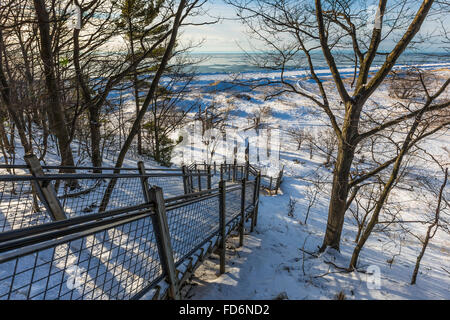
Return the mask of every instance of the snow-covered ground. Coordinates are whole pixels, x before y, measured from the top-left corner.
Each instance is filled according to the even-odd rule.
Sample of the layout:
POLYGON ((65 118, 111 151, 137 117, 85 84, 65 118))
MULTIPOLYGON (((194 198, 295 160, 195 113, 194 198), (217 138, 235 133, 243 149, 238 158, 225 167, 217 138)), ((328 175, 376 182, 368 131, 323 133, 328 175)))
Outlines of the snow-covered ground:
MULTIPOLYGON (((359 262, 359 272, 348 273, 342 269, 348 266, 353 249, 357 228, 352 216, 348 215, 345 222, 340 253, 330 250, 318 256, 317 251, 322 242, 327 220, 331 169, 323 166, 324 156, 315 149, 311 159, 310 152, 304 148, 297 150, 295 143, 288 135, 282 135, 280 163, 285 167, 284 179, 278 196, 261 195, 259 208, 258 223, 254 232, 246 234, 243 248, 237 248, 237 238, 232 238, 228 243, 227 258, 227 271, 224 275, 218 276, 218 260, 213 256, 197 270, 190 286, 184 288, 187 299, 334 299, 339 292, 344 294, 346 299, 450 299, 450 234, 439 231, 432 240, 422 261, 417 285, 409 285, 416 258, 420 249, 420 243, 418 239, 395 226, 384 232, 374 232, 362 251, 359 262), (316 200, 311 206, 308 222, 304 224, 305 216, 313 191, 311 183, 318 172, 324 179, 316 200), (297 202, 292 216, 288 215, 289 201, 297 202)), ((270 106, 272 112, 263 119, 270 126, 277 126, 284 132, 290 129, 303 129, 311 133, 326 128, 326 121, 322 114, 312 112, 312 102, 297 95, 285 95, 266 101, 265 96, 277 88, 259 87, 253 90, 248 86, 228 83, 235 75, 240 82, 253 81, 279 80, 279 72, 249 72, 238 75, 212 74, 199 75, 190 86, 192 92, 186 100, 187 104, 201 97, 203 107, 213 105, 230 109, 229 121, 243 128, 251 124, 251 116, 263 106, 270 106)), ((416 220, 420 217, 432 214, 433 210, 418 191, 395 189, 392 197, 399 203, 401 217, 405 220, 416 220)), ((449 159, 448 148, 450 141, 449 135, 439 135, 426 145, 427 150, 440 157, 449 159)), ((306 77, 304 71, 293 70, 284 75, 288 80, 298 84, 305 90, 314 93, 314 84, 306 77)), ((440 178, 438 170, 419 161, 414 168, 417 173, 435 175, 440 178)), ((430 65, 421 68, 439 69, 444 76, 450 73, 450 64, 430 65)), ((386 90, 380 90, 371 98, 376 101, 390 103, 386 90)), ((424 236, 427 225, 414 224, 408 227, 414 234, 424 236)), ((46 164, 59 164, 56 156, 51 150, 46 164)), ((136 159, 126 159, 124 167, 136 167, 136 159)), ((133 102, 129 101, 129 108, 126 112, 126 117, 132 117, 134 108, 133 102)), ((320 70, 321 77, 329 77, 329 70, 320 70)), ((146 167, 157 167, 156 163, 146 160, 146 167)), ((176 166, 181 164, 181 159, 176 156, 173 160, 176 166)), ((105 159, 104 166, 112 166, 115 162, 105 159)), ((330 94, 330 98, 338 104, 338 96, 330 94)), ((352 73, 350 69, 341 71, 343 75, 352 73)), ((220 162, 221 150, 216 150, 220 162)), ((21 156, 20 151, 17 157, 19 163, 21 156)), ((119 123, 110 123, 115 127, 119 123)))
POLYGON ((348 220, 344 228, 344 235, 340 254, 332 249, 316 258, 305 252, 314 253, 321 244, 326 226, 326 199, 321 199, 321 203, 313 211, 306 225, 302 224, 307 205, 304 199, 305 186, 296 179, 288 178, 282 184, 283 195, 273 196, 261 196, 259 209, 258 224, 253 232, 246 235, 243 247, 237 248, 238 238, 231 239, 227 246, 227 272, 219 277, 217 259, 208 259, 196 272, 191 284, 185 289, 188 299, 336 299, 336 295, 343 291, 346 299, 450 299, 450 276, 442 269, 450 267, 450 237, 439 234, 429 247, 423 259, 417 284, 413 286, 409 284, 418 252, 418 243, 405 238, 401 250, 387 237, 378 233, 373 235, 364 249, 361 258, 363 269, 379 270, 380 280, 378 288, 375 275, 358 272, 349 273, 334 266, 347 267, 352 253, 355 228, 348 220), (300 200, 293 218, 287 215, 290 196, 300 200), (394 262, 389 263, 394 256, 394 262))
MULTIPOLYGON (((327 220, 331 171, 323 166, 324 156, 315 149, 312 160, 306 148, 298 151, 294 142, 286 135, 282 135, 281 162, 285 167, 284 179, 278 196, 261 195, 258 224, 255 231, 246 235, 244 248, 237 248, 237 238, 229 240, 227 256, 227 272, 223 275, 218 275, 218 259, 214 256, 197 270, 190 286, 184 288, 187 299, 336 299, 338 294, 343 293, 346 299, 450 299, 450 235, 440 230, 430 243, 422 261, 416 285, 409 285, 421 244, 416 237, 423 238, 426 232, 427 225, 419 223, 406 224, 403 228, 395 224, 384 230, 375 231, 369 239, 360 255, 358 272, 346 272, 354 247, 357 228, 354 218, 348 213, 345 221, 340 252, 330 250, 318 255, 318 248, 322 243, 327 220), (304 224, 305 216, 312 194, 311 184, 317 172, 325 180, 309 215, 308 222, 304 224), (288 216, 289 204, 292 200, 296 202, 294 216, 288 216)), ((322 115, 311 112, 311 102, 297 95, 284 95, 268 101, 263 100, 271 89, 260 87, 254 90, 238 85, 232 86, 227 83, 230 76, 215 74, 201 76, 195 92, 204 96, 205 101, 215 105, 232 106, 231 119, 234 125, 244 127, 250 124, 249 116, 262 105, 271 106, 272 112, 263 120, 270 126, 275 126, 285 131, 289 129, 303 129, 311 132, 325 128, 326 121, 322 115), (236 94, 244 92, 250 98, 242 99, 236 94)), ((404 189, 393 189, 390 199, 397 205, 399 217, 405 221, 424 220, 434 213, 436 200, 426 203, 425 196, 418 190, 408 190, 404 189)), ((448 163, 450 136, 446 133, 436 136, 424 145, 427 150, 448 163)), ((410 168, 418 178, 435 176, 442 183, 443 175, 428 161, 418 161, 410 168)), ((291 71, 285 74, 287 80, 295 82, 300 79, 302 88, 313 91, 314 83, 305 79, 303 71, 291 71)), ((241 80, 279 79, 279 74, 275 73, 246 73, 239 76, 241 80)), ((389 105, 393 102, 385 87, 375 93, 371 100, 389 105)), ((430 65, 421 68, 438 70, 446 78, 450 72, 449 65, 430 65)), ((408 188, 408 177, 404 184, 408 188)), ((320 71, 324 77, 327 71, 320 71)), ((338 97, 330 95, 337 101, 338 97)))

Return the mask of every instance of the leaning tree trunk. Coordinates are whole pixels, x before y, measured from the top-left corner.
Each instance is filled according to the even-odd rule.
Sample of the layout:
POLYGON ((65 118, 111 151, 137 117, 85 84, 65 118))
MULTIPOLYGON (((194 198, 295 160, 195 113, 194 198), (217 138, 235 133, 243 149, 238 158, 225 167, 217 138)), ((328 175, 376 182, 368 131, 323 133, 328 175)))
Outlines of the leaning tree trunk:
MULTIPOLYGON (((92 163, 94 167, 102 167, 102 159, 100 147, 101 140, 100 123, 100 113, 99 106, 90 104, 89 107, 90 132, 91 139, 91 143, 92 163)), ((96 174, 102 171, 95 170, 96 174)))
MULTIPOLYGON (((139 97, 139 89, 138 76, 137 67, 135 66, 132 71, 133 75, 133 83, 135 100, 136 112, 136 117, 138 116, 140 108, 139 97)), ((135 55, 134 42, 132 26, 132 22, 130 17, 128 17, 129 36, 129 40, 131 53, 131 61, 133 65, 135 62, 135 55)), ((139 123, 139 126, 137 136, 137 151, 139 155, 142 155, 142 138, 141 127, 139 123)))
MULTIPOLYGON (((44 0, 33 0, 38 22, 41 44, 41 48, 40 52, 44 70, 45 82, 48 93, 48 106, 47 110, 50 126, 50 130, 56 135, 61 155, 61 164, 67 166, 74 166, 74 162, 71 148, 69 134, 66 126, 65 115, 62 105, 61 105, 56 77, 55 77, 52 47, 50 32, 49 16, 46 10, 44 0)), ((67 170, 64 172, 76 172, 73 170, 67 170)))
POLYGON ((417 277, 419 270, 421 261, 424 255, 430 240, 433 238, 439 226, 440 213, 444 190, 446 186, 448 178, 448 168, 446 168, 444 175, 444 181, 440 189, 439 193, 437 206, 435 212, 434 218, 434 222, 428 227, 427 232, 425 238, 423 242, 422 248, 420 253, 416 260, 416 264, 413 273, 411 281, 411 285, 416 284, 417 277), (433 228, 435 229, 433 233, 433 228))
MULTIPOLYGON (((320 251, 324 251, 328 247, 329 247, 339 250, 340 246, 340 240, 344 222, 345 214, 347 207, 347 200, 349 192, 349 185, 350 171, 354 157, 356 144, 352 142, 356 134, 358 122, 358 118, 347 116, 345 122, 341 140, 339 138, 338 152, 334 170, 332 187, 326 232, 322 246, 320 251)), ((356 106, 351 106, 346 110, 355 110, 356 106)))
MULTIPOLYGON (((142 106, 122 147, 116 161, 114 173, 120 173, 119 169, 122 165, 128 151, 134 138, 137 134, 141 123, 147 111, 148 106, 153 99, 156 93, 160 79, 172 55, 172 52, 175 46, 178 32, 182 19, 182 14, 186 4, 186 0, 181 0, 177 10, 171 33, 170 38, 158 68, 153 79, 145 100, 142 106)), ((111 179, 108 185, 98 211, 101 212, 105 211, 117 180, 118 179, 111 179)))
MULTIPOLYGON (((102 167, 102 157, 100 147, 101 140, 100 123, 101 102, 94 102, 91 96, 90 91, 83 77, 80 62, 80 48, 79 39, 80 29, 76 28, 75 27, 73 35, 73 42, 74 46, 73 53, 74 66, 77 78, 78 85, 81 87, 84 101, 86 103, 88 110, 91 145, 91 160, 94 167, 102 167)), ((93 173, 101 173, 101 170, 95 169, 93 173)))
MULTIPOLYGON (((11 98, 11 91, 10 86, 7 80, 3 67, 3 56, 4 46, 3 35, 1 25, 0 28, 0 94, 3 102, 8 112, 10 118, 17 125, 20 140, 24 148, 25 153, 32 153, 32 146, 28 142, 25 132, 25 126, 23 121, 23 117, 17 109, 12 105, 11 98)), ((7 137, 5 146, 12 147, 14 143, 14 138, 9 144, 7 139, 7 137)), ((2 137, 5 138, 6 134, 2 137)), ((6 56, 5 59, 6 62, 6 56)))
POLYGON ((360 252, 370 236, 374 228, 378 222, 379 216, 386 200, 388 197, 398 177, 403 160, 408 151, 414 135, 419 125, 423 115, 425 113, 432 101, 430 97, 424 106, 417 115, 411 127, 406 136, 398 155, 397 156, 390 176, 388 180, 385 184, 383 190, 374 210, 373 214, 359 240, 353 252, 350 263, 349 269, 356 269, 360 252))

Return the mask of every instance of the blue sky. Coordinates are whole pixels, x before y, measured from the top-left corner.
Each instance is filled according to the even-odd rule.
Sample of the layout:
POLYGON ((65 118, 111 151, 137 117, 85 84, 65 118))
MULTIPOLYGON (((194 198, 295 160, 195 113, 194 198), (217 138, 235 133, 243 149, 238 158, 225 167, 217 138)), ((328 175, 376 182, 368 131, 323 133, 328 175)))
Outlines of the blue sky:
MULTIPOLYGON (((235 9, 231 6, 226 4, 221 0, 210 0, 205 6, 211 16, 224 18, 218 23, 213 25, 197 26, 189 26, 183 29, 182 42, 186 42, 191 41, 198 42, 203 40, 203 44, 199 47, 194 49, 193 52, 242 52, 242 48, 248 51, 252 51, 248 36, 245 32, 245 27, 236 17, 235 9)), ((431 30, 437 26, 430 23, 425 23, 422 30, 431 30)), ((200 21, 211 20, 212 18, 205 17, 203 18, 196 18, 196 22, 200 21)), ((428 46, 429 51, 439 51, 439 47, 428 46)))
MULTIPOLYGON (((231 6, 226 4, 220 0, 211 0, 205 6, 210 16, 223 18, 218 24, 199 26, 189 26, 184 29, 182 39, 186 41, 190 40, 197 42, 202 40, 204 41, 201 47, 193 50, 195 52, 240 52, 242 51, 238 44, 238 43, 247 50, 249 49, 247 37, 245 33, 245 28, 240 21, 236 20, 236 16, 235 9, 231 6)), ((197 18, 196 21, 209 21, 214 20, 213 18, 206 17, 202 18, 197 18)))

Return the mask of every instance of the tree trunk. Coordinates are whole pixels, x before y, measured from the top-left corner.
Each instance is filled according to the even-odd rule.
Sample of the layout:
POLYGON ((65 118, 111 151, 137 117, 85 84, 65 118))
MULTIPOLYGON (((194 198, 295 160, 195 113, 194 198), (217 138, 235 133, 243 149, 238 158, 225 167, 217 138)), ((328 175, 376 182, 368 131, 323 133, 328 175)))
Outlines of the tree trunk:
POLYGON ((339 250, 341 234, 343 227, 345 214, 347 207, 347 201, 349 190, 349 183, 350 171, 354 157, 356 145, 352 145, 352 140, 354 136, 356 125, 350 125, 350 120, 346 120, 345 127, 342 134, 343 138, 339 139, 338 152, 334 170, 332 187, 326 232, 322 246, 320 251, 324 251, 327 247, 331 247, 337 250, 339 250))
MULTIPOLYGON (((3 101, 9 114, 9 118, 15 123, 18 129, 20 140, 24 149, 25 153, 32 153, 32 148, 27 139, 25 132, 25 125, 23 121, 23 117, 18 113, 16 108, 12 105, 11 98, 11 90, 10 85, 7 80, 3 67, 3 58, 4 46, 2 30, 0 25, 0 93, 3 101)), ((14 144, 14 139, 12 139, 11 144, 5 144, 10 146, 14 144)), ((6 56, 5 59, 6 62, 6 56)))
POLYGON ((414 269, 411 281, 411 285, 414 285, 416 282, 418 273, 420 266, 421 261, 424 255, 430 240, 436 232, 439 225, 439 219, 444 189, 447 183, 448 175, 448 167, 445 171, 445 176, 443 184, 441 186, 438 199, 438 203, 436 209, 434 222, 428 227, 426 236, 420 253, 416 261, 415 269, 414 269), (433 228, 436 228, 433 233, 433 228))
POLYGON ((378 221, 379 215, 384 205, 384 204, 390 193, 398 176, 404 156, 406 155, 413 137, 425 111, 426 111, 431 102, 430 98, 416 117, 403 143, 392 169, 389 179, 385 184, 380 197, 378 200, 372 216, 366 228, 362 233, 358 242, 354 249, 349 267, 350 270, 356 268, 360 252, 371 234, 378 221))
MULTIPOLYGON (((178 31, 180 25, 182 20, 182 14, 186 4, 186 0, 181 0, 179 4, 173 25, 171 35, 163 56, 153 79, 145 100, 136 118, 121 150, 116 161, 115 168, 120 168, 122 165, 131 144, 138 131, 140 125, 147 111, 148 106, 154 97, 161 77, 166 68, 174 47, 175 47, 178 31)), ((111 179, 108 185, 98 212, 102 212, 106 209, 117 179, 111 179)), ((113 172, 120 173, 117 169, 113 172)))
MULTIPOLYGON (((102 159, 100 147, 101 140, 100 123, 100 107, 96 105, 89 104, 89 113, 90 127, 91 145, 92 159, 92 163, 94 167, 102 167, 102 159)), ((101 173, 101 170, 95 170, 95 173, 101 173)))
MULTIPOLYGON (((136 113, 136 117, 138 116, 140 108, 139 103, 139 95, 138 80, 137 67, 133 67, 133 79, 134 93, 135 99, 136 113)), ((131 54, 132 64, 136 63, 135 62, 134 38, 133 37, 132 22, 130 18, 130 16, 128 20, 129 34, 129 38, 131 54)), ((141 130, 141 126, 139 123, 139 126, 137 136, 137 146, 138 150, 137 151, 139 155, 142 155, 142 141, 141 130)))
MULTIPOLYGON (((59 92, 54 70, 54 63, 50 33, 49 16, 46 10, 44 0, 33 0, 38 22, 40 36, 41 48, 40 52, 44 70, 45 80, 48 96, 48 105, 47 112, 51 131, 56 135, 61 155, 61 164, 67 166, 74 166, 74 162, 70 142, 69 136, 66 125, 65 117, 65 113, 60 101, 59 92)), ((75 172, 75 170, 67 170, 64 172, 75 172)))
MULTIPOLYGON (((94 167, 102 167, 102 157, 100 148, 101 138, 100 126, 100 121, 101 101, 95 104, 92 98, 88 87, 84 79, 80 64, 80 52, 79 39, 80 29, 74 29, 73 37, 74 45, 73 53, 74 57, 74 65, 76 73, 77 79, 78 84, 80 85, 83 96, 84 103, 87 105, 89 117, 89 122, 91 145, 91 160, 94 167)), ((101 170, 94 170, 93 173, 101 173, 101 170)))
POLYGON ((155 142, 154 144, 155 148, 154 153, 154 158, 159 164, 161 160, 160 143, 159 138, 160 140, 159 133, 159 128, 158 128, 156 115, 155 113, 154 126, 154 138, 155 142))

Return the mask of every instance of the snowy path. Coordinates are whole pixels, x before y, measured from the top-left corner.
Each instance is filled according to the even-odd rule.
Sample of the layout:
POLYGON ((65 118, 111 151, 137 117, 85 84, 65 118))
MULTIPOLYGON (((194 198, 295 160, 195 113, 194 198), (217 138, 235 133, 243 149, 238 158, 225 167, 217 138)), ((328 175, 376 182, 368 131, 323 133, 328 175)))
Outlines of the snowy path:
POLYGON ((436 239, 434 245, 430 246, 423 260, 418 282, 416 286, 409 285, 417 251, 417 245, 407 243, 391 267, 387 261, 393 256, 388 247, 380 250, 385 240, 381 234, 373 235, 362 255, 362 266, 374 265, 379 267, 381 272, 381 288, 369 289, 367 283, 368 275, 363 273, 343 273, 323 261, 331 261, 338 266, 347 267, 353 247, 351 226, 345 226, 341 254, 334 252, 326 252, 318 258, 312 258, 300 250, 306 241, 305 249, 310 252, 316 251, 322 240, 326 222, 326 205, 322 204, 313 210, 306 226, 299 223, 299 219, 304 219, 301 192, 303 186, 294 179, 287 179, 283 184, 284 195, 274 197, 262 196, 257 227, 253 233, 249 233, 245 238, 244 247, 237 249, 238 237, 228 242, 227 265, 226 274, 218 276, 217 260, 210 259, 197 270, 186 298, 195 299, 272 299, 283 297, 290 299, 334 299, 336 294, 343 291, 347 299, 450 299, 450 277, 442 270, 441 266, 450 266, 449 253, 445 250, 450 244, 449 239, 443 238, 436 239), (293 218, 287 216, 287 207, 290 195, 298 198, 297 209, 293 218))

